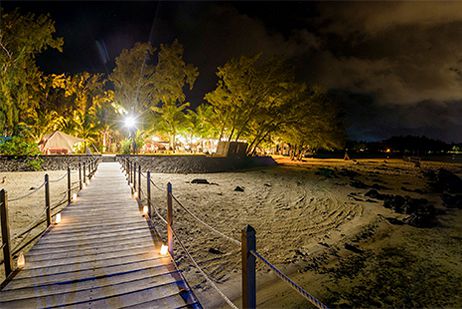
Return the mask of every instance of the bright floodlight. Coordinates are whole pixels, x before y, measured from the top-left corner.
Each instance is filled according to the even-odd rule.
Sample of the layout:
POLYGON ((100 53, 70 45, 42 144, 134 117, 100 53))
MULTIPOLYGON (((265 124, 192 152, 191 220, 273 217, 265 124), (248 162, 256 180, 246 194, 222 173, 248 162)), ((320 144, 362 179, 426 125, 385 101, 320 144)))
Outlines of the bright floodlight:
POLYGON ((136 121, 134 117, 132 116, 127 116, 125 119, 125 126, 128 128, 134 128, 136 124, 136 121))

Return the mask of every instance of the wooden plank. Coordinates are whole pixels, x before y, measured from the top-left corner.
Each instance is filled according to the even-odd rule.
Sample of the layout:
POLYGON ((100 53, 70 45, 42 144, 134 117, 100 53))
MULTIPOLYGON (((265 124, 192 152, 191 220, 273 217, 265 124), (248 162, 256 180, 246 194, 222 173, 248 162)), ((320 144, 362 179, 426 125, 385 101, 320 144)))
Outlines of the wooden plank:
MULTIPOLYGON (((109 246, 102 248, 96 247, 96 248, 81 250, 77 250, 55 253, 51 256, 53 260, 60 259, 65 259, 74 258, 91 255, 100 255, 106 253, 121 252, 140 249, 142 248, 148 250, 154 250, 152 243, 146 242, 141 244, 132 242, 133 243, 123 246, 109 246)), ((31 255, 27 254, 27 261, 32 263, 33 262, 45 261, 50 260, 50 255, 45 254, 39 255, 31 255)))
POLYGON ((106 260, 102 263, 94 261, 82 263, 78 263, 65 265, 55 265, 44 268, 27 268, 21 271, 14 279, 26 278, 38 276, 43 276, 62 273, 78 271, 96 269, 104 267, 107 267, 123 265, 151 260, 152 261, 159 259, 160 257, 152 253, 144 255, 137 254, 124 256, 119 258, 114 258, 106 260))
POLYGON ((120 247, 127 247, 141 245, 145 245, 152 244, 152 239, 149 235, 148 237, 138 238, 132 238, 123 241, 119 241, 115 244, 98 244, 80 245, 70 244, 65 246, 59 247, 49 246, 51 247, 37 247, 28 252, 26 256, 29 257, 64 253, 69 252, 91 250, 102 249, 103 251, 107 248, 114 248, 115 251, 120 247))
MULTIPOLYGON (((106 300, 113 305, 107 307, 119 307, 142 301, 141 296, 147 296, 144 292, 153 293, 156 298, 161 298, 170 293, 177 288, 178 282, 174 280, 172 276, 159 276, 105 286, 89 288, 68 293, 56 293, 45 296, 35 296, 34 290, 28 291, 32 293, 25 297, 9 300, 3 299, 0 302, 0 307, 9 308, 15 308, 52 307, 68 305, 76 305, 89 302, 93 303, 97 301, 101 301, 108 298, 112 298, 116 301, 106 300)), ((40 290, 36 295, 40 295, 40 290)))
POLYGON ((71 257, 63 258, 57 258, 51 257, 48 259, 37 261, 30 261, 31 268, 35 268, 44 267, 55 265, 64 265, 71 264, 88 262, 93 261, 99 261, 108 259, 121 257, 125 256, 129 254, 147 254, 152 253, 157 256, 159 256, 158 251, 154 251, 154 247, 148 246, 150 247, 145 247, 128 249, 124 250, 100 253, 93 254, 89 254, 82 256, 71 257))
POLYGON ((8 290, 35 286, 39 286, 54 283, 76 280, 81 280, 90 276, 99 277, 105 275, 113 275, 118 273, 151 268, 160 268, 166 270, 172 271, 175 269, 168 257, 160 257, 156 259, 140 261, 131 263, 125 263, 120 265, 100 267, 101 268, 93 268, 89 270, 68 271, 60 273, 54 273, 47 275, 41 275, 32 277, 16 278, 3 290, 8 290))
POLYGON ((170 283, 176 280, 171 274, 179 270, 170 270, 164 267, 155 268, 151 268, 138 269, 107 275, 103 274, 99 276, 91 276, 76 280, 70 280, 42 285, 5 290, 3 290, 1 301, 6 302, 16 300, 31 298, 65 294, 73 292, 79 292, 88 291, 97 288, 111 288, 117 285, 119 287, 125 283, 132 284, 137 288, 149 280, 149 283, 155 282, 160 285, 170 283))

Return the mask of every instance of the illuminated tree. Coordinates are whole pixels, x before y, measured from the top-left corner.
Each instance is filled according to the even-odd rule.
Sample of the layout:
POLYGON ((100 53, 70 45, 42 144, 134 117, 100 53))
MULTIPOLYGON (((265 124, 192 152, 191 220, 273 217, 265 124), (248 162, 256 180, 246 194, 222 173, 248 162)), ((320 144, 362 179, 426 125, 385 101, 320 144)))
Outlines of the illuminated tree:
POLYGON ((184 51, 182 45, 176 40, 170 45, 166 45, 162 44, 158 56, 158 61, 153 75, 154 87, 153 103, 150 109, 155 112, 157 116, 158 125, 161 130, 169 135, 171 149, 175 149, 176 141, 176 135, 185 119, 185 110, 190 105, 186 100, 184 89, 187 85, 191 90, 198 75, 198 70, 195 66, 186 63, 183 59, 183 55, 184 51))
POLYGON ((50 19, 48 15, 20 14, 18 10, 10 12, 5 12, 0 8, 0 119, 0 129, 5 135, 18 134, 20 129, 19 123, 35 116, 39 104, 41 93, 41 84, 42 74, 35 62, 35 56, 49 48, 54 48, 62 52, 63 38, 53 38, 55 31, 54 21, 50 19))
POLYGON ((116 65, 109 79, 114 85, 114 98, 115 102, 121 105, 127 112, 131 112, 138 115, 142 113, 152 105, 153 93, 155 86, 153 76, 155 67, 152 62, 152 57, 156 49, 149 43, 137 43, 130 50, 124 49, 115 61, 116 65))

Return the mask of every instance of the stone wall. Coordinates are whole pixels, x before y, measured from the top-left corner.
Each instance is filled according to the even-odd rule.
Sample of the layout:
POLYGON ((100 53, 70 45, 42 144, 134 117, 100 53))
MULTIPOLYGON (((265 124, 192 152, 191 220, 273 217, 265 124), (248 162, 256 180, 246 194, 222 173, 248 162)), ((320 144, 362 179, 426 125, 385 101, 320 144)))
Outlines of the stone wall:
MULTIPOLYGON (((257 157, 243 158, 221 157, 213 157, 202 155, 174 155, 170 156, 164 155, 139 155, 130 157, 140 163, 144 170, 149 170, 156 173, 207 173, 232 171, 256 167, 271 166, 278 165, 271 157, 257 157)), ((128 156, 120 155, 119 158, 123 158, 128 156)))
POLYGON ((0 156, 0 172, 15 171, 33 171, 34 169, 30 163, 33 160, 37 159, 41 161, 41 170, 62 170, 66 169, 69 165, 73 167, 77 166, 79 162, 81 163, 89 161, 93 157, 98 157, 100 156, 78 155, 45 155, 41 156, 34 157, 20 156, 0 156))

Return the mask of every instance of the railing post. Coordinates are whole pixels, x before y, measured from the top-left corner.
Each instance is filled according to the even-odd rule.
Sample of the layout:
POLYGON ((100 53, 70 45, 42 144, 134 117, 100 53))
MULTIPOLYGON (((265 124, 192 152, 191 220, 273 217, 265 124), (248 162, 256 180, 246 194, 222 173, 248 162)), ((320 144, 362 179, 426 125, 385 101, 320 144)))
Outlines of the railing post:
POLYGON ((136 179, 136 173, 137 169, 136 166, 137 166, 136 162, 134 162, 133 167, 133 185, 134 183, 133 187, 135 192, 136 192, 136 188, 137 184, 136 179))
POLYGON ((89 161, 87 167, 88 165, 88 178, 91 179, 91 160, 89 161))
POLYGON ((255 230, 252 226, 248 225, 242 230, 242 243, 241 247, 242 263, 242 308, 256 308, 256 273, 255 268, 256 260, 255 256, 252 255, 250 251, 256 251, 256 243, 255 230))
POLYGON ((68 204, 72 203, 71 202, 71 170, 69 166, 68 165, 67 172, 67 190, 68 204))
POLYGON ((82 190, 82 167, 80 161, 78 165, 79 169, 79 190, 82 190))
POLYGON ((127 173, 128 183, 130 186, 131 182, 131 163, 129 159, 127 159, 127 173))
POLYGON ((149 218, 153 219, 152 218, 151 203, 151 183, 150 179, 151 179, 150 171, 147 171, 147 193, 146 191, 147 196, 147 200, 148 212, 149 218))
POLYGON ((125 160, 125 173, 127 176, 128 178, 129 172, 129 161, 127 157, 125 160))
POLYGON ((49 175, 47 174, 45 174, 45 200, 46 212, 47 222, 47 226, 50 226, 51 224, 51 208, 50 201, 49 182, 49 175))
POLYGON ((138 197, 140 201, 141 199, 141 165, 138 165, 138 197))
POLYGON ((172 197, 172 186, 170 182, 168 182, 167 187, 167 231, 168 249, 171 256, 173 259, 173 252, 174 254, 173 247, 173 232, 172 228, 173 224, 173 218, 172 197))
POLYGON ((84 161, 83 166, 83 183, 86 184, 86 164, 84 161))
POLYGON ((3 247, 3 254, 5 273, 5 277, 7 277, 11 274, 13 266, 13 262, 10 245, 11 245, 10 240, 9 224, 8 213, 8 200, 7 193, 3 188, 0 192, 0 214, 1 228, 1 232, 3 247))

